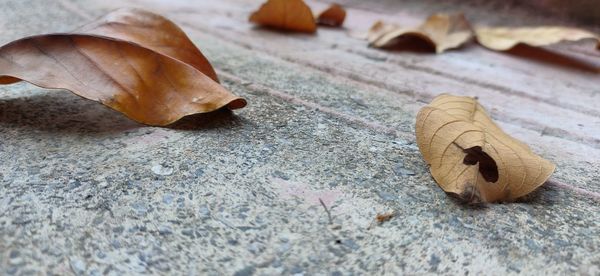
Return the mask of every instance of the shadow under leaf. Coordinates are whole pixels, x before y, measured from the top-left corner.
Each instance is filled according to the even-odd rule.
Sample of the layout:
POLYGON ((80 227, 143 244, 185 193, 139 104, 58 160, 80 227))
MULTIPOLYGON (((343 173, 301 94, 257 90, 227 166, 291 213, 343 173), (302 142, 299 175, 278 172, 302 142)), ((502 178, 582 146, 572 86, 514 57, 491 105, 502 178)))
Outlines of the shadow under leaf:
POLYGON ((237 116, 234 112, 226 108, 221 109, 206 113, 202 113, 190 115, 184 117, 174 123, 169 125, 168 127, 173 129, 194 131, 199 130, 236 127, 244 125, 245 121, 242 117, 237 116))
MULTIPOLYGON (((66 91, 55 90, 44 94, 28 95, 16 98, 0 99, 0 126, 33 129, 38 131, 67 133, 97 136, 126 131, 146 126, 130 119, 118 112, 97 102, 84 99, 66 91)), ((242 124, 242 120, 226 108, 212 112, 187 116, 167 127, 175 129, 192 130, 198 130, 227 127, 242 124)), ((23 92, 16 89, 15 93, 23 92)))
POLYGON ((390 45, 380 48, 389 51, 393 51, 404 52, 402 51, 417 53, 425 53, 429 54, 432 53, 436 53, 435 45, 419 36, 413 35, 403 35, 396 38, 388 44, 390 45))
MULTIPOLYGON (((68 133, 89 134, 93 134, 112 133, 122 131, 142 126, 119 113, 103 105, 93 101, 86 100, 71 93, 59 90, 50 90, 44 94, 26 95, 18 98, 0 99, 0 125, 14 127, 34 129, 39 131, 68 133)), ((15 93, 22 93, 21 89, 16 89, 15 93)))
POLYGON ((448 196, 451 202, 452 202, 457 206, 463 209, 474 210, 482 210, 487 208, 487 207, 486 203, 478 202, 471 202, 467 201, 460 195, 453 193, 446 193, 448 196))
MULTIPOLYGON (((490 204, 504 204, 521 203, 533 205, 542 205, 547 206, 556 204, 560 200, 561 194, 560 190, 554 188, 546 183, 537 189, 530 193, 513 201, 509 201, 490 204)), ((475 202, 471 202, 465 201, 464 197, 453 193, 446 193, 449 197, 452 202, 457 206, 463 209, 470 210, 479 210, 486 209, 490 203, 475 202)))
POLYGON ((271 26, 267 26, 257 25, 252 27, 252 30, 261 32, 278 34, 283 35, 289 36, 304 37, 314 37, 317 32, 317 31, 313 33, 308 32, 304 32, 289 30, 271 26))
POLYGON ((599 74, 600 72, 600 66, 577 58, 575 57, 538 47, 535 47, 523 44, 519 44, 504 53, 517 57, 531 60, 537 62, 572 70, 589 72, 599 74))
POLYGON ((514 201, 516 203, 523 203, 533 205, 538 205, 547 206, 554 205, 560 201, 563 195, 561 191, 548 185, 548 181, 541 186, 532 192, 526 195, 521 197, 514 201))

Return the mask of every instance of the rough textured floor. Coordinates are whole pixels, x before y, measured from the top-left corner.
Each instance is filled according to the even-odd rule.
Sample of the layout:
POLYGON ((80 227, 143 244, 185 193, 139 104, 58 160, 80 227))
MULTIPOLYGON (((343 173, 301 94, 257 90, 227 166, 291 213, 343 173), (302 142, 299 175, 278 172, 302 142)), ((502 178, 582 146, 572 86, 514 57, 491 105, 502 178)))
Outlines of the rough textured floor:
MULTIPOLYGON (((24 83, 0 87, 0 274, 167 274, 249 275, 296 274, 300 275, 407 274, 565 274, 600 275, 600 104, 600 54, 591 43, 561 45, 539 51, 524 49, 507 53, 489 52, 475 45, 440 55, 371 49, 350 34, 364 31, 378 18, 409 25, 416 24, 440 6, 398 1, 346 1, 349 11, 345 30, 320 28, 317 35, 288 34, 255 28, 246 19, 261 2, 237 0, 198 1, 4 0, 0 6, 0 44, 28 35, 69 30, 120 6, 140 6, 163 14, 180 24, 216 68, 225 87, 246 98, 250 105, 234 113, 220 112, 187 118, 169 129, 142 126, 101 105, 60 90, 45 90, 24 83), (473 207, 463 206, 442 192, 431 178, 414 142, 414 116, 420 107, 441 92, 477 96, 501 126, 558 166, 550 182, 520 202, 473 207), (381 225, 372 225, 375 214, 394 210, 396 216, 381 225), (331 225, 319 198, 329 207, 333 221, 331 225)), ((539 24, 562 23, 528 15, 527 11, 470 6, 460 6, 478 24, 539 24)), ((316 11, 326 6, 326 2, 308 2, 316 11)))

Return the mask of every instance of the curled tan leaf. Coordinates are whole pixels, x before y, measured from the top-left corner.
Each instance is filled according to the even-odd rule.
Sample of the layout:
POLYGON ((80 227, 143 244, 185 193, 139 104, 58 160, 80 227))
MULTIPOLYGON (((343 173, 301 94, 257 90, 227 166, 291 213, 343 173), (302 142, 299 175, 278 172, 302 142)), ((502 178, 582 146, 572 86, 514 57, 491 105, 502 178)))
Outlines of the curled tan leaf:
POLYGON ((368 42, 372 44, 380 38, 385 34, 400 28, 398 25, 386 23, 380 20, 377 20, 371 27, 367 33, 366 37, 368 42))
POLYGON ((477 40, 480 44, 487 48, 498 51, 502 51, 509 50, 519 44, 525 44, 536 47, 546 46, 564 41, 577 41, 585 39, 593 39, 597 41, 597 48, 600 49, 600 36, 591 32, 584 30, 575 28, 551 26, 545 26, 541 27, 518 27, 514 28, 498 27, 494 28, 486 27, 479 27, 475 28, 477 40))
POLYGON ((259 25, 287 31, 314 33, 316 30, 316 23, 311 10, 302 0, 268 0, 258 10, 251 14, 249 20, 259 25))
POLYGON ((0 47, 0 84, 7 84, 23 80, 41 87, 66 89, 82 97, 100 102, 139 122, 151 125, 167 125, 187 115, 208 112, 224 107, 232 109, 240 108, 246 106, 246 101, 232 94, 215 81, 214 71, 203 56, 189 47, 193 46, 180 29, 163 17, 138 10, 122 10, 110 14, 76 33, 40 35, 20 39, 0 47), (175 43, 183 43, 184 49, 182 53, 177 52, 175 43), (155 28, 155 32, 151 32, 148 28, 155 28))
POLYGON ((317 24, 322 25, 336 27, 342 26, 346 16, 346 10, 340 5, 335 3, 318 15, 317 20, 317 24))
POLYGON ((432 176, 444 191, 457 195, 462 199, 470 203, 483 202, 510 201, 530 193, 545 182, 554 171, 555 165, 532 152, 528 146, 503 132, 489 117, 481 105, 474 98, 442 94, 434 99, 430 104, 422 108, 416 118, 416 136, 418 146, 425 160, 429 165, 432 176))
POLYGON ((423 24, 415 28, 407 28, 392 24, 387 24, 379 21, 372 26, 369 32, 368 39, 371 46, 379 48, 385 48, 393 46, 402 38, 416 38, 430 45, 437 53, 441 53, 449 49, 457 48, 471 40, 473 36, 473 32, 470 25, 463 14, 450 15, 446 14, 434 14, 427 19, 423 24))

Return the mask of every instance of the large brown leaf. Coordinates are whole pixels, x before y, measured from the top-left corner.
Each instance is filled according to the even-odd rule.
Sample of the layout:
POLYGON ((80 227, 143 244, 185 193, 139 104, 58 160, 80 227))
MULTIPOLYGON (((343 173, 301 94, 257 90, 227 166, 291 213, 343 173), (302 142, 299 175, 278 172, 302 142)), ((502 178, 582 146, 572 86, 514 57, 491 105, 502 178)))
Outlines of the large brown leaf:
POLYGON ((433 177, 444 191, 455 194, 464 200, 472 203, 481 202, 510 201, 525 195, 529 193, 544 183, 555 169, 555 165, 532 152, 528 146, 503 132, 489 117, 481 105, 473 98, 442 94, 434 99, 430 104, 421 109, 417 116, 416 123, 416 136, 418 146, 425 160, 429 165, 433 177))
POLYGON ((74 31, 76 33, 83 33, 98 36, 104 36, 131 42, 139 44, 151 50, 176 59, 194 67, 212 79, 218 82, 217 76, 213 68, 209 62, 181 29, 171 21, 164 17, 144 10, 131 8, 125 8, 113 12, 101 18, 74 31))
POLYGON ((466 19, 462 14, 449 15, 445 14, 434 14, 427 19, 422 25, 414 28, 407 28, 385 23, 379 21, 374 24, 369 31, 368 40, 371 46, 379 48, 386 48, 394 46, 402 38, 412 38, 420 40, 428 44, 435 49, 436 53, 441 53, 449 49, 457 48, 461 46, 472 39, 473 33, 470 25, 466 19))
POLYGON ((519 44, 525 44, 536 47, 546 46, 564 41, 577 41, 585 39, 593 39, 597 41, 597 48, 600 49, 600 36, 591 32, 585 30, 574 28, 554 26, 543 26, 541 27, 517 27, 513 28, 501 27, 479 27, 475 29, 478 42, 485 47, 493 50, 502 51, 509 50, 519 44))
POLYGON ((139 122, 151 125, 167 125, 187 115, 208 112, 224 107, 232 109, 240 108, 246 106, 246 101, 232 94, 215 81, 216 75, 210 65, 179 28, 163 17, 139 10, 122 10, 108 15, 104 18, 81 29, 78 33, 41 35, 24 38, 0 47, 0 84, 7 84, 24 80, 40 87, 67 89, 82 97, 100 102, 139 122), (177 51, 178 42, 183 46, 182 52, 177 51))
POLYGON ((259 25, 279 29, 288 31, 314 33, 316 30, 316 23, 311 10, 302 0, 268 0, 258 10, 251 14, 249 20, 259 25))

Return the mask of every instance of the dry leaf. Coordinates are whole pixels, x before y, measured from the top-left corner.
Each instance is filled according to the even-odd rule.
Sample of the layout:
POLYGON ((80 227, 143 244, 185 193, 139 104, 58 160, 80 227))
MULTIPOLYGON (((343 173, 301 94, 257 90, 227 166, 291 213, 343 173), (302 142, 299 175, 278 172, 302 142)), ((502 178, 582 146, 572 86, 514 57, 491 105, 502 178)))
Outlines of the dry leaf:
POLYGON ((371 44, 373 43, 384 35, 392 31, 400 28, 398 25, 386 23, 380 20, 377 20, 372 26, 367 33, 366 38, 369 42, 371 44))
POLYGON ((375 218, 369 225, 366 229, 370 229, 374 226, 379 225, 386 221, 390 220, 391 218, 395 216, 395 212, 393 210, 392 212, 382 213, 378 213, 375 218))
POLYGON ((167 125, 187 115, 208 112, 224 107, 232 109, 240 108, 246 106, 246 101, 234 95, 216 82, 216 74, 208 62, 179 28, 163 17, 145 11, 128 9, 114 12, 86 26, 75 33, 38 35, 17 40, 0 47, 0 84, 7 84, 23 80, 44 88, 56 88, 69 90, 82 97, 100 102, 139 122, 151 125, 167 125))
POLYGON ((430 104, 422 108, 417 116, 416 125, 416 137, 419 148, 425 160, 429 165, 433 177, 444 191, 458 195, 462 199, 470 203, 485 202, 510 201, 530 193, 545 182, 555 169, 555 165, 533 153, 528 146, 504 133, 489 117, 481 105, 474 98, 442 94, 434 99, 430 104))
POLYGON ((317 23, 321 25, 336 27, 338 27, 342 25, 344 21, 346 16, 346 12, 343 7, 338 4, 334 3, 327 9, 320 14, 317 18, 317 23))
POLYGON ((415 28, 406 28, 391 24, 387 24, 380 21, 374 24, 369 31, 368 40, 371 46, 379 48, 384 48, 393 46, 398 42, 400 38, 416 38, 430 45, 435 49, 436 53, 441 53, 448 49, 457 48, 469 41, 473 36, 473 32, 466 18, 461 14, 452 15, 442 14, 434 14, 427 19, 423 24, 415 28))
POLYGON ((389 213, 377 214, 376 217, 376 221, 381 224, 382 223, 391 219, 395 214, 394 212, 387 212, 389 213))
POLYGON ((209 62, 181 29, 171 21, 159 15, 139 9, 120 9, 109 14, 101 18, 74 31, 76 33, 82 33, 99 36, 103 36, 136 43, 156 52, 176 59, 194 67, 215 81, 219 82, 215 71, 209 62))
POLYGON ((535 47, 546 46, 564 41, 577 41, 585 39, 595 39, 597 42, 597 48, 600 49, 600 36, 587 31, 575 28, 545 26, 547 27, 528 27, 508 28, 500 27, 496 28, 480 27, 475 29, 478 42, 485 47, 493 50, 502 51, 509 50, 520 43, 535 47))
POLYGON ((301 0, 269 0, 261 6, 258 11, 254 12, 250 17, 249 20, 259 25, 288 31, 314 33, 316 30, 316 24, 311 9, 301 0))

